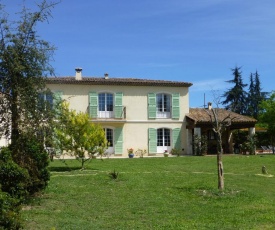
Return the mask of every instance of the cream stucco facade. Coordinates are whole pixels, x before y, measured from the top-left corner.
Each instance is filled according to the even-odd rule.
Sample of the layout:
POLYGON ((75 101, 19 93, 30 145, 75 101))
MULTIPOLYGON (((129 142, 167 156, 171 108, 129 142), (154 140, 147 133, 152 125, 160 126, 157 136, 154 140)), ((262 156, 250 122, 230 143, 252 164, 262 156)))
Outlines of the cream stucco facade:
POLYGON ((189 113, 189 94, 188 89, 191 83, 179 83, 173 82, 157 81, 153 83, 150 81, 143 81, 142 85, 138 80, 134 82, 128 79, 118 81, 110 78, 98 78, 96 82, 89 82, 89 78, 83 78, 81 77, 77 80, 73 78, 70 80, 56 80, 48 81, 47 87, 54 93, 58 94, 65 100, 69 102, 70 108, 78 111, 90 113, 91 122, 99 123, 105 130, 107 136, 107 128, 109 141, 112 142, 108 150, 112 154, 116 156, 127 156, 127 149, 131 148, 135 151, 139 149, 145 149, 149 155, 162 155, 165 150, 169 151, 173 148, 179 149, 182 154, 191 154, 191 148, 189 150, 190 136, 186 126, 185 114, 189 113))

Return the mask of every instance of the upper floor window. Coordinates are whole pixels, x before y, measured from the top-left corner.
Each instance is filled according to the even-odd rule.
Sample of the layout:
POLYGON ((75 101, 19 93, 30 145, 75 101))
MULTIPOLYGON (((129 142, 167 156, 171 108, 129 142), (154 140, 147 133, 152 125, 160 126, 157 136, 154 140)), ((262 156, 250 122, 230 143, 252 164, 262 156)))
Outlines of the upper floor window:
POLYGON ((98 107, 99 117, 104 118, 108 118, 113 117, 113 98, 113 94, 109 93, 99 93, 98 96, 98 107))
POLYGON ((89 95, 89 113, 91 118, 121 118, 125 117, 124 112, 124 107, 122 104, 123 93, 119 92, 114 93, 110 93, 104 92, 105 93, 90 92, 89 95))
POLYGON ((157 107, 157 118, 170 118, 171 116, 171 97, 170 95, 161 93, 156 95, 157 107))
POLYGON ((148 117, 149 119, 162 118, 166 118, 179 119, 180 117, 180 94, 178 93, 167 94, 163 93, 155 94, 157 93, 148 93, 148 117))

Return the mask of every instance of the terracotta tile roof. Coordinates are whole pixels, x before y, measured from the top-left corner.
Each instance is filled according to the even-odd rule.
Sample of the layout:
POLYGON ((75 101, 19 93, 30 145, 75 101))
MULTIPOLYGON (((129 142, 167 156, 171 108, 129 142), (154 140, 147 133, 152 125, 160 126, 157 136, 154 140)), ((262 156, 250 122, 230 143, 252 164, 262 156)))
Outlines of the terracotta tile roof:
POLYGON ((193 85, 192 83, 186 82, 171 81, 161 80, 138 79, 136 78, 110 78, 106 79, 103 77, 82 77, 82 80, 75 80, 75 77, 48 77, 47 80, 47 84, 70 84, 91 85, 116 85, 137 86, 156 86, 177 87, 189 87, 193 85))
MULTIPOLYGON (((227 117, 226 116, 230 115, 230 117, 232 120, 232 124, 243 123, 249 123, 254 124, 258 121, 256 119, 246 116, 238 114, 234 112, 226 110, 227 109, 217 108, 219 109, 215 108, 213 109, 218 110, 218 114, 219 120, 222 120, 227 117)), ((208 113, 208 109, 198 108, 190 108, 189 112, 186 116, 193 121, 198 124, 201 123, 208 123, 211 121, 208 113)))

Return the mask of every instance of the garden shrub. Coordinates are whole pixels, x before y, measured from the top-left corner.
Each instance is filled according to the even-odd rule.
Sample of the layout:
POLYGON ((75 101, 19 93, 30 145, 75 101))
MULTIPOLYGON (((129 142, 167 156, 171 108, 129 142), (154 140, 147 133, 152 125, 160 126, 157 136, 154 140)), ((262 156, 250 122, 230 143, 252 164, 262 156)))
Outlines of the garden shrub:
POLYGON ((20 211, 20 205, 28 196, 40 191, 46 187, 50 177, 47 167, 49 162, 48 156, 41 142, 33 138, 20 137, 20 138, 16 145, 3 148, 0 152, 0 229, 21 229, 21 221, 19 213, 20 211))
POLYGON ((44 148, 43 143, 36 138, 35 136, 31 136, 21 135, 16 144, 12 145, 13 151, 13 160, 20 166, 28 171, 30 179, 27 189, 31 195, 42 190, 46 188, 47 185, 50 178, 50 174, 47 167, 48 167, 49 161, 48 155, 44 148))
POLYGON ((17 199, 13 198, 8 194, 0 190, 0 229, 20 229, 22 225, 21 220, 22 222, 20 215, 19 216, 20 207, 19 203, 17 199))
POLYGON ((12 197, 23 199, 28 195, 27 189, 29 181, 29 176, 27 170, 22 168, 12 160, 11 151, 6 147, 1 150, 0 155, 0 182, 2 191, 9 193, 12 197))
POLYGON ((208 146, 207 136, 205 135, 200 136, 196 135, 194 135, 193 138, 193 148, 194 154, 200 156, 205 155, 207 154, 208 146))

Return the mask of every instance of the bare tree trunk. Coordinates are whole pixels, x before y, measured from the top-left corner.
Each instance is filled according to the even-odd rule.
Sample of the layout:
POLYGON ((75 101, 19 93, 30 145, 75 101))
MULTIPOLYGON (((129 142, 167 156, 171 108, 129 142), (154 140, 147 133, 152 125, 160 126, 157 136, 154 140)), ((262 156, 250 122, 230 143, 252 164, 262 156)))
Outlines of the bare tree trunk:
POLYGON ((84 170, 84 164, 85 162, 84 157, 82 157, 81 162, 81 170, 84 170))
POLYGON ((217 151, 218 149, 217 154, 217 161, 218 177, 218 189, 221 191, 225 190, 224 189, 224 182, 223 169, 222 156, 223 152, 222 145, 222 141, 221 137, 222 138, 220 133, 218 133, 218 142, 217 151))
POLYGON ((222 158, 220 153, 218 153, 217 156, 217 161, 218 177, 218 189, 221 191, 225 190, 224 189, 224 183, 223 168, 222 158))

